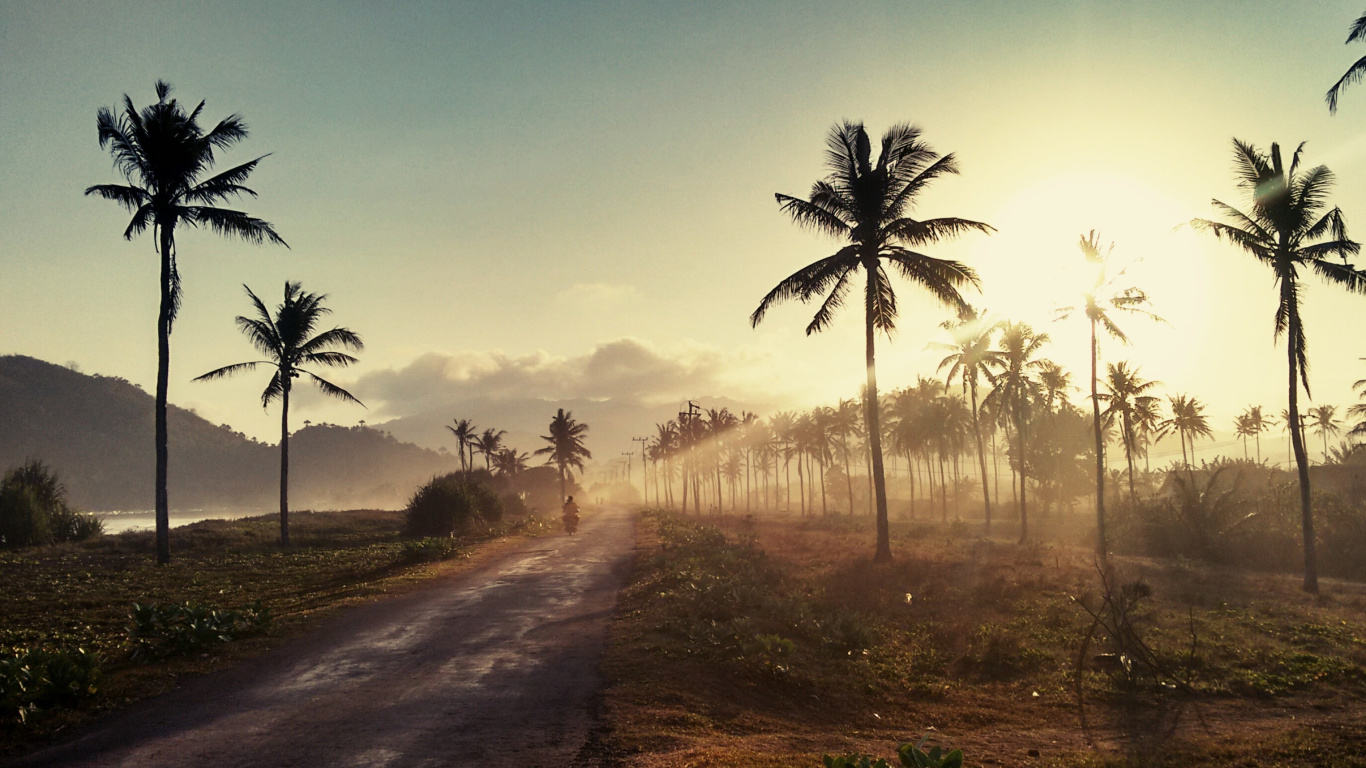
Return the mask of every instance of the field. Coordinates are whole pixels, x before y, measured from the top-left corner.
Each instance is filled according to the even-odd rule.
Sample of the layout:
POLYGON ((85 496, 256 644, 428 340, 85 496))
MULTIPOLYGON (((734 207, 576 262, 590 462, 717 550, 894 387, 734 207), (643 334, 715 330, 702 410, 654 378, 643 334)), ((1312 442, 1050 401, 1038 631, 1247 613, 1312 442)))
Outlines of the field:
POLYGON ((1366 766, 1366 586, 1327 579, 1318 598, 1300 592, 1296 576, 1215 569, 1194 562, 1112 558, 1108 608, 1100 570, 1086 551, 1062 544, 1019 545, 967 537, 959 527, 893 525, 893 564, 871 565, 873 535, 867 518, 728 518, 721 531, 682 517, 647 512, 639 523, 639 556, 614 624, 607 661, 606 725, 608 750, 632 766, 818 766, 823 754, 869 753, 891 757, 899 743, 922 738, 966 751, 968 765, 1106 766, 1366 766), (1116 630, 1096 628, 1089 608, 1116 630))
POLYGON ((290 550, 278 548, 278 522, 274 516, 199 523, 171 530, 172 564, 161 568, 154 564, 151 532, 125 533, 81 543, 0 552, 0 651, 39 647, 93 651, 101 657, 103 673, 96 694, 75 706, 36 712, 23 727, 10 718, 0 727, 1 755, 51 739, 69 727, 122 705, 173 688, 180 678, 205 672, 266 651, 275 645, 306 630, 339 608, 407 589, 428 579, 473 565, 543 528, 536 520, 498 526, 463 540, 414 542, 401 539, 402 513, 389 511, 292 513, 290 550), (238 612, 259 601, 273 619, 235 642, 209 644, 193 652, 152 659, 134 659, 130 613, 133 603, 171 605, 188 603, 238 612))

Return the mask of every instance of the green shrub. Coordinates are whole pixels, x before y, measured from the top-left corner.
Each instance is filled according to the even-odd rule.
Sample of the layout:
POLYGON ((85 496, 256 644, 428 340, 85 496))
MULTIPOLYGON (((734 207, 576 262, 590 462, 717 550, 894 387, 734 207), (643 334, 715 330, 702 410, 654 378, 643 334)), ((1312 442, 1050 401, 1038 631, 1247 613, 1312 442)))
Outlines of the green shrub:
POLYGON ((262 607, 259 601, 252 601, 240 611, 226 610, 189 602, 177 605, 134 604, 129 612, 130 624, 126 628, 135 659, 149 660, 188 653, 219 643, 230 642, 259 631, 270 624, 272 619, 270 611, 262 607))
POLYGON ((412 564, 442 561, 458 557, 462 557, 466 554, 464 549, 453 539, 449 537, 426 537, 421 539, 407 541, 403 543, 397 560, 399 564, 412 564))
POLYGON ((490 524, 499 521, 503 513, 502 502, 494 492, 481 483, 466 480, 458 472, 436 477, 417 490, 404 511, 406 533, 410 536, 425 537, 463 535, 478 519, 490 524))
POLYGON ((12 548, 83 540, 103 533, 103 524, 97 518, 78 512, 67 504, 66 490, 53 471, 40 461, 30 460, 21 466, 6 472, 0 483, 0 547, 12 548))
POLYGON ((0 653, 0 715, 5 721, 25 724, 36 714, 42 711, 72 705, 80 700, 96 695, 101 677, 101 660, 98 654, 81 649, 69 650, 52 650, 37 648, 15 648, 0 653))

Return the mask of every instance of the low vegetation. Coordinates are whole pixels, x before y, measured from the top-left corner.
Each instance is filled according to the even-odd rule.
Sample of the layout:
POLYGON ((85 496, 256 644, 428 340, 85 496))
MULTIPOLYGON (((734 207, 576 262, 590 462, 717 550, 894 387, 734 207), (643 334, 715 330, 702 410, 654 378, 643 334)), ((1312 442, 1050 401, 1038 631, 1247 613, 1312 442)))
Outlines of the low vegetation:
POLYGON ((468 479, 466 473, 456 472, 433 478, 416 491, 404 511, 405 531, 408 535, 425 537, 462 535, 481 524, 495 524, 503 517, 503 503, 499 496, 485 484, 468 479))
POLYGON ((30 460, 21 466, 6 472, 0 482, 0 548, 8 549, 61 542, 81 541, 103 533, 103 524, 93 516, 81 513, 68 503, 66 490, 55 473, 40 461, 30 460))
POLYGON ((1100 569, 1087 549, 1059 544, 1008 545, 975 538, 949 525, 893 526, 893 543, 903 555, 886 567, 868 562, 869 518, 718 518, 725 529, 662 513, 648 513, 640 525, 641 553, 621 604, 608 657, 608 718, 621 751, 649 753, 654 765, 700 764, 725 758, 728 765, 819 765, 823 754, 841 754, 851 766, 886 743, 929 731, 984 764, 1101 765, 1190 765, 1280 765, 1283 757, 1310 749, 1366 764, 1351 734, 1366 735, 1350 714, 1366 689, 1366 588, 1328 581, 1319 598, 1302 594, 1291 576, 1239 572, 1190 561, 1115 557, 1100 569))
POLYGON ((404 515, 396 511, 348 512, 295 512, 291 521, 292 547, 282 550, 278 545, 278 521, 275 515, 229 521, 207 521, 171 530, 172 544, 179 556, 168 566, 156 566, 150 556, 154 546, 152 532, 132 532, 75 542, 0 552, 0 617, 0 754, 12 753, 73 723, 173 687, 178 680, 260 652, 305 629, 334 609, 402 588, 450 569, 438 561, 468 558, 482 542, 510 534, 537 534, 548 528, 535 518, 471 527, 462 538, 405 538, 404 515))

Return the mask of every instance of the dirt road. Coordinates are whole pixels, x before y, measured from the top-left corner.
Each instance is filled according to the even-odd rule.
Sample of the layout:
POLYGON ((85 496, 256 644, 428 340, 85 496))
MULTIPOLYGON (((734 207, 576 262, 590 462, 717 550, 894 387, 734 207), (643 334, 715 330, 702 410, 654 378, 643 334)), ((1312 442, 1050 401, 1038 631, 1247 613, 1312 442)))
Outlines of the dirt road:
POLYGON ((173 693, 141 703, 104 722, 74 742, 32 755, 18 765, 165 767, 196 766, 547 766, 572 766, 594 725, 590 707, 600 684, 597 668, 609 619, 633 542, 630 514, 617 510, 588 515, 577 536, 556 534, 532 540, 513 553, 472 572, 437 582, 418 592, 359 608, 267 656, 187 684, 173 693))

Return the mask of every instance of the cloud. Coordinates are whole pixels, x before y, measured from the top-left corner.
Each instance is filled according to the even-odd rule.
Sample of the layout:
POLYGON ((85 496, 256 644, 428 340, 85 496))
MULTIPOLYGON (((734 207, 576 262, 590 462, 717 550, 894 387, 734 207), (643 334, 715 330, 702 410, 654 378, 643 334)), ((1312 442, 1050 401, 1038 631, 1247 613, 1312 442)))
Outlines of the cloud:
POLYGON ((426 353, 404 366, 363 374, 351 390, 380 413, 402 416, 465 401, 511 401, 515 400, 570 401, 626 400, 647 403, 663 403, 710 395, 753 395, 765 357, 751 352, 727 353, 705 345, 685 344, 663 350, 643 340, 625 338, 599 344, 585 355, 558 358, 543 351, 513 356, 500 351, 466 351, 452 354, 426 353))

